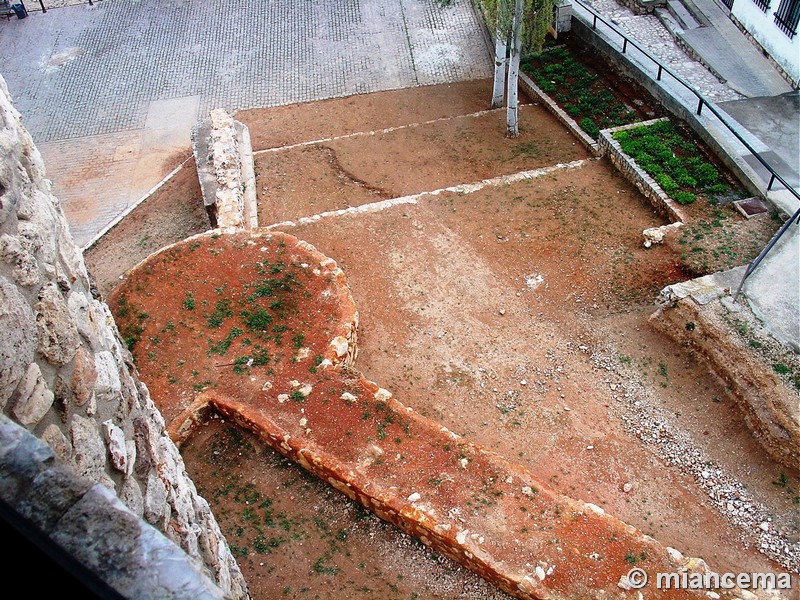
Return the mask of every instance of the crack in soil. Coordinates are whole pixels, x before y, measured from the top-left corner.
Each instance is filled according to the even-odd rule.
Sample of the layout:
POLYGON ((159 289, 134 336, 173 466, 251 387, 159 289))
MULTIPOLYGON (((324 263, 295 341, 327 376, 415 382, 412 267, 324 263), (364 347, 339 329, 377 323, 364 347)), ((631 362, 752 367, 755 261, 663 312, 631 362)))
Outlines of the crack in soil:
POLYGON ((384 199, 389 199, 393 197, 393 194, 379 187, 373 185, 355 175, 344 167, 339 160, 336 150, 326 145, 317 145, 316 147, 324 154, 328 164, 333 170, 337 179, 345 185, 354 185, 363 189, 384 199))

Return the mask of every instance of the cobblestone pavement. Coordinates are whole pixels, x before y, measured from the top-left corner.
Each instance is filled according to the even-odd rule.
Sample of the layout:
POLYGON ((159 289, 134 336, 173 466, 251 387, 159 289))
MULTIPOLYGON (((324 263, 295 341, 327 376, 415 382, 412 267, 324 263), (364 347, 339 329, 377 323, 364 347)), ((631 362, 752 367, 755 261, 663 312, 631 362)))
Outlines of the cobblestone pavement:
POLYGON ((6 23, 0 32, 5 78, 30 131, 38 142, 102 134, 144 126, 149 101, 200 95, 202 113, 215 107, 234 108, 284 104, 391 88, 436 83, 487 76, 489 63, 474 14, 466 0, 446 9, 438 9, 431 0, 333 0, 303 4, 285 0, 255 3, 244 0, 180 0, 127 2, 123 0, 104 0, 93 5, 70 6, 6 23))
MULTIPOLYGON (((17 107, 43 154, 77 242, 82 246, 109 222, 108 215, 122 213, 136 194, 99 180, 115 180, 112 170, 130 171, 130 163, 113 159, 120 154, 114 133, 141 132, 144 143, 127 158, 132 161, 150 151, 167 156, 188 140, 189 129, 166 126, 154 137, 150 121, 162 119, 160 102, 185 100, 190 123, 217 106, 231 110, 244 107, 271 106, 404 87, 487 77, 491 75, 491 61, 469 0, 458 0, 452 7, 438 8, 433 0, 327 0, 315 2, 223 0, 139 0, 105 0, 62 8, 0 23, 0 51, 4 76, 17 107), (97 195, 87 197, 87 185, 69 186, 84 177, 98 183, 97 195), (89 137, 108 142, 104 154, 89 137), (88 145, 94 149, 82 160, 75 157, 88 145)), ((130 182, 132 190, 144 193, 176 164, 130 182)), ((130 136, 123 136, 126 147, 131 147, 130 136)))
POLYGON ((614 0, 586 0, 586 4, 590 6, 605 18, 613 23, 628 36, 636 41, 682 78, 690 83, 706 98, 715 102, 740 99, 744 97, 720 81, 705 66, 690 57, 686 51, 677 44, 670 33, 655 15, 636 15, 629 9, 619 4, 614 0))

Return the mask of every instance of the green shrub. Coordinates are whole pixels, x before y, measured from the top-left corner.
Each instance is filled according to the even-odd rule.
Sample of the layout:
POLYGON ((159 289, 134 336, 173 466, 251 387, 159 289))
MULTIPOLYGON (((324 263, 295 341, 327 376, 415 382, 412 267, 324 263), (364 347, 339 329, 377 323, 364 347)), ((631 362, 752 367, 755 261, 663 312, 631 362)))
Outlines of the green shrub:
POLYGON ((712 185, 718 183, 720 179, 720 175, 717 169, 711 164, 706 162, 699 165, 692 170, 693 175, 701 185, 706 186, 712 185))
POLYGON ((722 183, 718 183, 708 186, 706 189, 707 192, 711 194, 718 195, 726 194, 729 190, 728 186, 722 183))
POLYGON ((654 177, 656 181, 660 186, 668 195, 672 195, 674 193, 678 190, 678 186, 676 182, 669 175, 665 173, 661 173, 654 177))
POLYGON ((266 331, 272 322, 273 318, 267 311, 260 307, 256 307, 255 311, 242 311, 241 316, 250 331, 266 331))
POLYGON ((619 131, 614 133, 612 137, 621 145, 630 141, 631 137, 627 130, 622 130, 624 131, 619 131))
POLYGON ((594 139, 598 139, 600 131, 596 124, 590 118, 585 118, 580 121, 579 125, 588 135, 594 139))
POLYGON ((691 187, 693 188, 697 186, 697 180, 689 174, 686 169, 678 169, 675 173, 675 179, 680 186, 691 187))
POLYGON ((696 199, 696 195, 690 192, 678 191, 671 195, 677 202, 683 205, 687 205, 693 203, 696 199))

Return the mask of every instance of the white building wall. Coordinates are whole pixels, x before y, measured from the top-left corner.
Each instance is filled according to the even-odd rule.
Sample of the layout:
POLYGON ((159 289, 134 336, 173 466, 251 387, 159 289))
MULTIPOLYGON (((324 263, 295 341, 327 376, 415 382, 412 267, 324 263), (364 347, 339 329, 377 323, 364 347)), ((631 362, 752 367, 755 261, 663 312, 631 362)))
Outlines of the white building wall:
POLYGON ((777 27, 774 20, 774 15, 778 8, 781 0, 771 0, 770 7, 765 13, 751 0, 735 0, 731 13, 753 37, 769 54, 773 59, 791 78, 796 87, 800 81, 800 32, 792 39, 777 27))

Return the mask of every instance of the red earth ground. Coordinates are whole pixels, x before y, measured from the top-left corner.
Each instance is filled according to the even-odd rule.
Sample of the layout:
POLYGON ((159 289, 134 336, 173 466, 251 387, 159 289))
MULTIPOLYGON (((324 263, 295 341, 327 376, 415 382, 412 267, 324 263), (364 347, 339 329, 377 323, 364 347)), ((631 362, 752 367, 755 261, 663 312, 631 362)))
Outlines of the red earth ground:
MULTIPOLYGON (((674 244, 643 249, 641 230, 665 223, 609 162, 595 159, 545 110, 531 103, 522 108, 522 136, 506 139, 502 110, 483 114, 491 82, 480 81, 381 93, 296 106, 239 112, 238 117, 250 127, 256 155, 260 224, 264 226, 334 210, 577 160, 584 162, 531 179, 466 191, 444 192, 372 212, 354 212, 282 228, 335 259, 345 273, 361 317, 358 368, 408 406, 520 464, 561 493, 593 503, 689 556, 701 556, 717 571, 784 571, 755 549, 757 531, 742 531, 713 507, 703 486, 624 426, 632 399, 647 407, 644 419, 662 420, 703 452, 709 461, 740 481, 773 514, 773 525, 797 544, 797 476, 773 462, 750 436, 729 393, 691 353, 647 325, 662 287, 690 277, 674 244)), ((189 473, 211 504, 239 560, 254 598, 500 598, 506 595, 373 517, 261 445, 252 435, 214 418, 181 448, 189 473)), ((143 204, 85 255, 102 293, 107 294, 125 271, 156 248, 206 229, 199 189, 190 167, 143 204)), ((731 211, 724 213, 743 235, 761 241, 775 228, 768 215, 745 221, 731 211)), ((154 399, 166 415, 176 414, 178 396, 158 393, 153 381, 154 399)))

